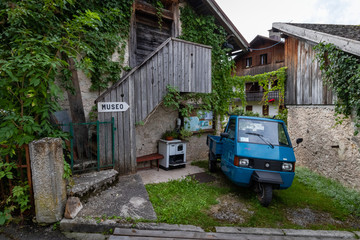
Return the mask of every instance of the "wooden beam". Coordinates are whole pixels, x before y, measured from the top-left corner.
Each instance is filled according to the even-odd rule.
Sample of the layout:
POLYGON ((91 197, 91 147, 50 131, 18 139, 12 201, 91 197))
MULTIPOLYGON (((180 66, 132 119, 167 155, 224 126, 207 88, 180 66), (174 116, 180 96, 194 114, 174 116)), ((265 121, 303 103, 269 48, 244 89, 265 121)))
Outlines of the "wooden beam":
MULTIPOLYGON (((135 4, 135 10, 138 12, 147 14, 157 16, 157 9, 153 6, 152 5, 145 2, 143 2, 137 1, 135 4)), ((161 9, 162 12, 161 15, 163 19, 173 20, 173 13, 170 11, 165 9, 161 9)))

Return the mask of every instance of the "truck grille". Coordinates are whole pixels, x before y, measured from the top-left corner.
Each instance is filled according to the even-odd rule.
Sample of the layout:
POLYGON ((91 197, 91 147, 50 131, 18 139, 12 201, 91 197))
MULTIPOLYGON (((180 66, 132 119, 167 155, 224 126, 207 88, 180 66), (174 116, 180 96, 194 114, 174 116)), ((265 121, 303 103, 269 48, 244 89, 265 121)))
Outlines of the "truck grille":
POLYGON ((265 170, 276 171, 282 171, 282 163, 281 161, 277 161, 260 159, 249 159, 249 167, 255 169, 265 170))

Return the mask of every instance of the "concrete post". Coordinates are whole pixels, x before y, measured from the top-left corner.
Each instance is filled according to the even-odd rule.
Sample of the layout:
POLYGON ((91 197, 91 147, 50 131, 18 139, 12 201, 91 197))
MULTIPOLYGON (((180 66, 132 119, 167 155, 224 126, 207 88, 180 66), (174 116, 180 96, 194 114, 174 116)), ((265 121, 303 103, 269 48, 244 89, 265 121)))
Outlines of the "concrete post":
POLYGON ((63 178, 64 168, 64 162, 62 146, 62 141, 58 138, 44 138, 30 143, 29 145, 33 185, 35 205, 36 219, 37 223, 53 223, 62 219, 66 202, 66 182, 63 178))

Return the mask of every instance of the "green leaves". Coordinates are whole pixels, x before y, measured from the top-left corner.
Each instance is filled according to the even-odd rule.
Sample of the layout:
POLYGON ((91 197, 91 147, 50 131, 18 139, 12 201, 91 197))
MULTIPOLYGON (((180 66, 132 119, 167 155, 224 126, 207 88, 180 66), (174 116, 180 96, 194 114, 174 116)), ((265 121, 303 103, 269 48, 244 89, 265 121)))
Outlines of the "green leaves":
POLYGON ((264 95, 262 100, 263 104, 268 105, 268 93, 271 91, 279 91, 279 106, 284 105, 285 87, 286 77, 286 73, 287 67, 283 67, 275 71, 259 74, 252 76, 251 75, 239 77, 234 77, 236 82, 235 88, 236 86, 236 92, 242 96, 240 98, 244 107, 246 104, 246 97, 244 91, 246 82, 258 82, 262 87, 264 91, 264 95))
MULTIPOLYGON (((94 90, 106 88, 110 82, 117 81, 122 70, 122 57, 113 63, 111 56, 117 49, 120 55, 125 51, 125 41, 128 36, 132 1, 124 0, 117 1, 109 0, 98 2, 90 2, 83 0, 74 1, 70 0, 46 0, 42 1, 28 0, 26 1, 1 1, 0 6, 0 95, 2 100, 0 104, 0 110, 4 111, 0 116, 0 142, 14 149, 16 145, 27 143, 34 139, 49 136, 55 136, 59 133, 49 122, 49 117, 51 113, 59 109, 59 99, 63 96, 59 84, 66 89, 72 89, 71 74, 66 56, 75 60, 77 69, 81 69, 92 81, 94 90), (55 78, 59 82, 55 85, 55 78)), ((12 151, 8 149, 3 153, 12 151)))
POLYGON ((0 158, 0 180, 5 177, 8 179, 13 179, 13 175, 12 170, 13 168, 17 168, 16 167, 15 163, 11 163, 3 162, 0 158))
MULTIPOLYGON (((327 85, 336 93, 337 98, 335 104, 335 110, 337 117, 336 119, 338 124, 341 124, 342 120, 352 115, 353 111, 355 114, 354 120, 356 128, 360 125, 360 60, 357 58, 338 49, 335 45, 331 44, 320 43, 313 48, 316 52, 316 58, 319 62, 322 73, 322 78, 327 85)), ((356 135, 358 134, 358 130, 356 129, 354 133, 356 135)))
POLYGON ((234 96, 234 92, 232 91, 235 81, 231 76, 234 68, 234 61, 228 57, 226 49, 222 48, 223 44, 226 40, 226 34, 224 29, 216 24, 214 16, 207 16, 197 15, 193 9, 189 7, 185 7, 181 9, 182 35, 180 38, 186 40, 198 43, 212 46, 212 93, 202 97, 204 101, 205 105, 211 104, 213 111, 222 116, 225 115, 228 110, 229 105, 234 96))
MULTIPOLYGON (((13 163, 4 163, 1 156, 9 155, 11 157, 17 158, 15 149, 36 139, 44 137, 66 137, 65 133, 58 129, 50 123, 50 115, 59 109, 59 100, 62 96, 61 86, 67 89, 72 89, 71 74, 67 60, 71 57, 76 63, 76 69, 81 69, 92 81, 94 90, 106 88, 110 82, 117 81, 123 68, 123 57, 113 62, 111 58, 115 51, 123 56, 128 36, 132 2, 128 0, 106 0, 102 1, 72 0, 37 0, 15 1, 5 0, 0 2, 0 143, 8 147, 0 147, 0 179, 6 178, 11 179, 16 176, 12 174, 13 163)), ((19 207, 22 213, 28 208, 28 190, 25 184, 18 182, 12 191, 12 195, 7 198, 5 209, 0 211, 0 225, 11 218, 11 212, 19 207)), ((12 182, 15 186, 16 179, 12 182)))

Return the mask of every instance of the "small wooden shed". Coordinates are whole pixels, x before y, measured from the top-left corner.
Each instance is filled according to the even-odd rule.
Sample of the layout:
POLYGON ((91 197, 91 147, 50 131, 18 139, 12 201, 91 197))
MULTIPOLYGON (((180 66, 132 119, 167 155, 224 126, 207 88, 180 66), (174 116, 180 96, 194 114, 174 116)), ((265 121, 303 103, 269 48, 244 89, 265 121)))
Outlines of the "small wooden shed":
POLYGON ((136 172, 136 153, 135 124, 144 120, 162 100, 166 93, 168 85, 179 88, 177 89, 181 92, 211 93, 211 47, 174 38, 169 38, 162 44, 139 65, 133 69, 124 77, 96 99, 96 103, 101 102, 126 102, 130 106, 128 110, 123 112, 102 112, 98 113, 98 121, 105 121, 114 118, 116 129, 114 139, 115 153, 114 151, 115 167, 121 173, 136 172))

